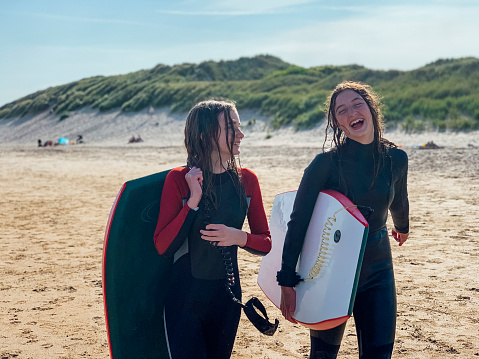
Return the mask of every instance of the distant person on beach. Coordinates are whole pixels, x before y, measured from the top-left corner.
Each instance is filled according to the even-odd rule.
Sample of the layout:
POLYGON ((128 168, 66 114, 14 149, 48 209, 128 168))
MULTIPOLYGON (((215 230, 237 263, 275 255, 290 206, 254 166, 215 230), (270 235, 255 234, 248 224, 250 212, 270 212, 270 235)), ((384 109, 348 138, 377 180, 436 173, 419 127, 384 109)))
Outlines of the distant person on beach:
POLYGON ((234 103, 221 101, 203 101, 194 106, 187 116, 185 130, 185 144, 187 151, 187 167, 179 167, 170 171, 165 180, 160 207, 160 214, 154 237, 154 243, 160 255, 171 258, 177 253, 178 257, 173 266, 171 284, 165 306, 165 325, 171 358, 230 358, 241 314, 241 290, 237 257, 237 249, 242 248, 257 255, 264 255, 271 250, 270 233, 257 177, 251 170, 237 166, 236 157, 240 152, 240 144, 244 136, 240 128, 240 119, 234 103), (242 230, 243 222, 247 216, 251 234, 242 230), (182 248, 187 248, 182 256, 182 248))
POLYGON ((38 139, 37 143, 38 147, 42 147, 43 145, 42 144, 42 140, 40 139, 38 139))
MULTIPOLYGON (((395 337, 396 315, 396 295, 391 251, 386 224, 389 209, 393 220, 392 236, 401 246, 407 241, 409 232, 409 206, 407 190, 407 178, 408 160, 405 152, 383 137, 383 125, 379 98, 369 86, 356 82, 342 82, 333 90, 327 102, 326 114, 328 119, 327 130, 332 130, 333 148, 316 156, 304 172, 296 197, 284 244, 281 270, 277 273, 277 279, 282 291, 281 309, 285 318, 295 324, 293 316, 297 305, 295 287, 300 279, 296 272, 296 267, 316 200, 320 191, 328 189, 336 190, 347 196, 363 213, 369 224, 369 231, 360 274, 353 311, 359 349, 359 357, 365 359, 382 359, 391 358, 395 337), (360 208, 370 208, 366 211, 360 208)), ((310 358, 336 358, 339 350, 346 323, 332 329, 322 331, 310 330, 311 345, 310 358)), ((329 136, 326 132, 325 144, 329 136)))
POLYGON ((138 137, 135 137, 133 134, 132 136, 129 140, 128 143, 138 143, 143 142, 143 139, 142 139, 140 134, 138 134, 138 137))

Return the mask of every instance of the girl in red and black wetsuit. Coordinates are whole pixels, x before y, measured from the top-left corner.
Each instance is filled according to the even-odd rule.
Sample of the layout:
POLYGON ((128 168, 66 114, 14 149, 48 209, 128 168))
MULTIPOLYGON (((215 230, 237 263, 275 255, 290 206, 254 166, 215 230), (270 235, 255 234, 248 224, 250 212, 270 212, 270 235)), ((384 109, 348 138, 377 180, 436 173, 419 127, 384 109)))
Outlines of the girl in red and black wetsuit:
POLYGON ((171 358, 230 358, 242 308, 232 300, 231 291, 237 299, 241 300, 241 290, 238 271, 237 254, 238 247, 263 256, 271 250, 271 239, 258 180, 253 172, 245 168, 238 168, 234 157, 240 153, 239 145, 244 136, 240 128, 240 119, 234 103, 220 101, 204 101, 193 107, 187 117, 185 131, 185 144, 188 154, 187 167, 174 168, 168 175, 165 181, 160 206, 160 214, 154 237, 154 243, 159 253, 167 257, 175 257, 172 274, 171 287, 165 303, 165 329, 171 358), (251 234, 241 230, 247 215, 251 234))

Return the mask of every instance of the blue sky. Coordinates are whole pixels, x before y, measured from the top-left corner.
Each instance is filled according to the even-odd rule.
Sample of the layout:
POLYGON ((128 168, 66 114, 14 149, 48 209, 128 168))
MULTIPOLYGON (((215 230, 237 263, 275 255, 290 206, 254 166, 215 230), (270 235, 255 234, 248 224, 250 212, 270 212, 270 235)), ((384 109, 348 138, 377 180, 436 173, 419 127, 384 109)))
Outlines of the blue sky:
POLYGON ((39 90, 92 76, 122 74, 153 67, 160 63, 171 65, 187 62, 196 63, 208 60, 228 60, 260 54, 271 54, 293 64, 306 67, 326 65, 358 64, 374 69, 391 69, 408 70, 420 67, 439 58, 479 57, 479 2, 475 0, 423 0, 359 1, 283 0, 182 0, 176 1, 154 0, 97 0, 67 1, 0 0, 0 106, 11 101, 39 90))

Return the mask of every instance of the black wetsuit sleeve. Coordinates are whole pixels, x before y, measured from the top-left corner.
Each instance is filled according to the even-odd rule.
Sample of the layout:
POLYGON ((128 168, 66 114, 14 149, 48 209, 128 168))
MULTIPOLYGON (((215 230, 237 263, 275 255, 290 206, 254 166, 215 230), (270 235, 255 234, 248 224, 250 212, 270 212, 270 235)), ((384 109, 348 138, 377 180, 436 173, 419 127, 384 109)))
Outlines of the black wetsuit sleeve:
POLYGON ((296 267, 316 201, 320 191, 326 188, 326 184, 331 170, 331 156, 327 153, 322 153, 317 156, 305 170, 297 192, 287 231, 283 250, 281 271, 278 274, 277 278, 279 285, 291 287, 297 285, 296 267))
POLYGON ((407 155, 403 150, 395 149, 391 154, 392 164, 394 192, 395 194, 390 207, 391 214, 395 228, 400 233, 409 233, 409 205, 407 187, 408 160, 407 155))

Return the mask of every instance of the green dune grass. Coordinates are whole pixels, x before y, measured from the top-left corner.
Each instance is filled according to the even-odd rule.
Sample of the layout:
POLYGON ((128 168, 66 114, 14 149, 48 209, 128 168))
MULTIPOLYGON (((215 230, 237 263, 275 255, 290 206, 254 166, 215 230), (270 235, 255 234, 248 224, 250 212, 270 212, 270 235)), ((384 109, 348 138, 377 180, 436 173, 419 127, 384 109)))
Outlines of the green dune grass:
POLYGON ((324 118, 324 103, 330 91, 340 82, 346 80, 360 81, 371 85, 383 97, 385 122, 390 127, 399 127, 407 131, 420 131, 425 129, 454 130, 463 131, 479 129, 479 58, 442 59, 412 71, 381 71, 368 69, 359 65, 337 66, 327 66, 304 68, 287 63, 278 58, 266 54, 250 58, 241 58, 235 61, 205 62, 198 64, 184 64, 172 66, 158 65, 150 70, 144 70, 124 75, 106 77, 98 76, 42 90, 0 107, 0 120, 36 114, 48 110, 53 111, 61 121, 68 117, 70 112, 87 106, 102 111, 120 109, 124 112, 137 112, 149 107, 169 107, 172 112, 185 112, 197 102, 209 98, 225 98, 235 100, 239 109, 256 109, 271 119, 272 127, 277 128, 292 124, 299 129, 312 127, 324 118))

